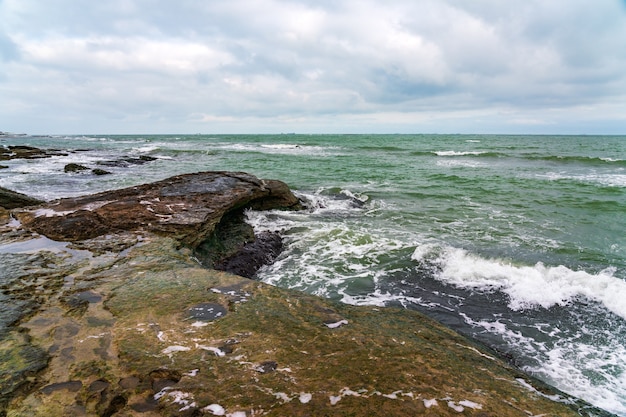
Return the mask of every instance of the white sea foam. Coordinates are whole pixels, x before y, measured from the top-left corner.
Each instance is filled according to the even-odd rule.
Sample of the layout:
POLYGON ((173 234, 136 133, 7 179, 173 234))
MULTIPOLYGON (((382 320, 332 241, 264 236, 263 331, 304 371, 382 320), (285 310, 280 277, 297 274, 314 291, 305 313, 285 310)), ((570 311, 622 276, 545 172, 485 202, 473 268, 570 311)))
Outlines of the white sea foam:
POLYGON ((348 321, 346 320, 340 320, 340 321, 332 323, 329 323, 325 324, 327 327, 332 329, 340 327, 348 324, 348 321))
POLYGON ((439 270, 435 275, 437 279, 461 288, 485 291, 499 290, 510 296, 509 307, 514 310, 539 307, 549 308, 555 305, 565 305, 581 297, 600 303, 617 315, 626 319, 626 281, 614 276, 615 269, 608 268, 598 273, 591 273, 584 271, 575 271, 561 265, 551 267, 538 263, 532 266, 516 265, 504 260, 481 258, 462 249, 447 247, 443 248, 436 245, 428 245, 424 247, 418 246, 412 257, 415 261, 435 264, 439 270))
POLYGON ((147 153, 155 151, 159 149, 160 149, 160 147, 156 145, 148 145, 144 146, 133 148, 133 152, 134 151, 142 153, 147 153))
MULTIPOLYGON (((622 331, 615 325, 606 334, 601 335, 583 325, 578 328, 572 333, 562 331, 558 328, 559 324, 536 323, 535 328, 546 337, 520 331, 515 323, 508 320, 499 319, 489 320, 473 320, 465 314, 461 313, 467 324, 483 331, 500 336, 517 354, 531 359, 528 365, 524 366, 524 370, 533 375, 572 395, 582 398, 597 406, 620 415, 626 415, 626 376, 622 371, 626 366, 626 348, 620 335, 622 331)), ((517 381, 529 389, 534 390, 531 385, 521 379, 517 381)), ((553 401, 568 401, 560 396, 550 396, 553 401)))
POLYGON ((468 400, 463 400, 459 402, 459 404, 465 407, 470 408, 477 410, 482 409, 482 405, 468 400))
POLYGON ((438 156, 474 156, 483 154, 487 153, 484 151, 435 151, 434 153, 438 156))
POLYGON ((269 143, 265 144, 237 143, 222 143, 216 145, 217 148, 225 150, 229 150, 241 152, 257 152, 270 154, 287 155, 327 155, 336 154, 340 148, 335 146, 318 146, 294 144, 277 143, 273 144, 269 143))
POLYGON ((485 167, 489 166, 485 163, 474 160, 460 159, 444 159, 442 160, 438 160, 436 163, 437 166, 451 168, 463 167, 468 168, 478 168, 485 167))
POLYGON ((583 174, 575 174, 563 172, 550 172, 543 174, 537 174, 536 177, 546 179, 550 181, 571 180, 586 183, 598 184, 603 186, 614 187, 626 187, 626 173, 621 173, 621 169, 610 173, 602 172, 591 172, 583 174))

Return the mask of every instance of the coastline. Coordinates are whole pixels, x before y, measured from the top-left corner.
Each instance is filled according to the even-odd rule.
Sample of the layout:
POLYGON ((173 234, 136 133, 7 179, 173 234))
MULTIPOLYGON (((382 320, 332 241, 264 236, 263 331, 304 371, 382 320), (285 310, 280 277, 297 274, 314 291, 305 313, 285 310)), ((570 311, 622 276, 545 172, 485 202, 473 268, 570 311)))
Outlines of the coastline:
MULTIPOLYGON (((61 219, 70 219, 66 230, 75 230, 76 218, 64 200, 33 209, 12 210, 19 223, 6 221, 2 229, 3 246, 40 241, 43 251, 28 254, 38 261, 18 277, 37 298, 31 311, 12 325, 3 341, 2 355, 12 359, 3 364, 3 373, 17 376, 13 391, 2 392, 6 415, 193 415, 365 415, 409 414, 506 416, 529 415, 608 415, 529 377, 481 347, 419 313, 402 309, 348 306, 199 266, 194 249, 211 236, 218 224, 200 219, 202 238, 187 232, 198 227, 168 229, 139 217, 132 227, 116 226, 101 233, 75 236, 48 252, 49 241, 32 232, 61 219), (32 215, 41 209, 64 213, 53 217, 32 215)), ((241 207, 273 208, 274 204, 254 204, 254 199, 226 206, 219 216, 241 207)), ((167 214, 140 193, 139 205, 159 218, 167 214)), ((102 206, 90 211, 90 222, 107 217, 102 206)), ((172 218, 180 213, 197 220, 187 210, 169 212, 172 218)), ((248 184, 267 184, 262 180, 247 177, 248 184)), ((225 195, 232 195, 232 184, 221 188, 225 195)), ((86 196, 85 204, 99 205, 86 196)), ((85 229, 94 231, 93 223, 87 223, 85 229)))

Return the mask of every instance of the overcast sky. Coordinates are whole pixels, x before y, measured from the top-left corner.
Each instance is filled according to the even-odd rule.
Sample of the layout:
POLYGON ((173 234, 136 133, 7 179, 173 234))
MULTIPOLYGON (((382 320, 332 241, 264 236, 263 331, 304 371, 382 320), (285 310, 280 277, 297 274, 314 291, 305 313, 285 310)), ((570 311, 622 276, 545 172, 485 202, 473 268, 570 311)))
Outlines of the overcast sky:
POLYGON ((622 0, 266 0, 117 0, 95 1, 61 0, 0 0, 0 127, 2 131, 57 134, 132 133, 550 133, 626 134, 626 1, 622 0))

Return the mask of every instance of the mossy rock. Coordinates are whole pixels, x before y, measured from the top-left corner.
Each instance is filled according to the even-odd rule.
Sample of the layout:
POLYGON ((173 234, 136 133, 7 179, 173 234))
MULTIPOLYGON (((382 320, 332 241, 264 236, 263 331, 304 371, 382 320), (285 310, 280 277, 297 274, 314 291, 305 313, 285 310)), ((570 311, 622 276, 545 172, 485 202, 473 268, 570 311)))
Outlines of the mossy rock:
POLYGON ((84 171, 90 169, 85 166, 78 164, 74 163, 70 163, 64 166, 64 172, 68 173, 72 173, 84 171))

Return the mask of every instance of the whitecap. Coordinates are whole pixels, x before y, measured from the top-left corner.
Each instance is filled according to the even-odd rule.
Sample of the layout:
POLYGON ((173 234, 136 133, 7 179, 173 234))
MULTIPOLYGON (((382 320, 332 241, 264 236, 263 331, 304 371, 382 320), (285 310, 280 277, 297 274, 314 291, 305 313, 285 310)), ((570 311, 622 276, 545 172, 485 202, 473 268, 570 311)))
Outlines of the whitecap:
POLYGON ((438 156, 474 156, 484 154, 487 152, 483 151, 434 151, 433 153, 437 155, 438 156))
POLYGON ((615 268, 608 268, 598 273, 592 273, 581 270, 576 271, 563 266, 547 266, 540 262, 531 266, 514 264, 506 260, 483 258, 458 248, 431 245, 424 247, 418 246, 413 254, 412 259, 436 266, 435 278, 457 287, 488 292, 498 290, 509 295, 509 308, 516 310, 539 307, 548 308, 557 305, 566 305, 580 297, 600 303, 614 314, 626 319, 626 281, 614 276, 615 268))
POLYGON ((145 146, 133 148, 133 152, 134 151, 141 153, 147 153, 155 151, 159 149, 160 149, 160 147, 155 145, 147 145, 145 146))

